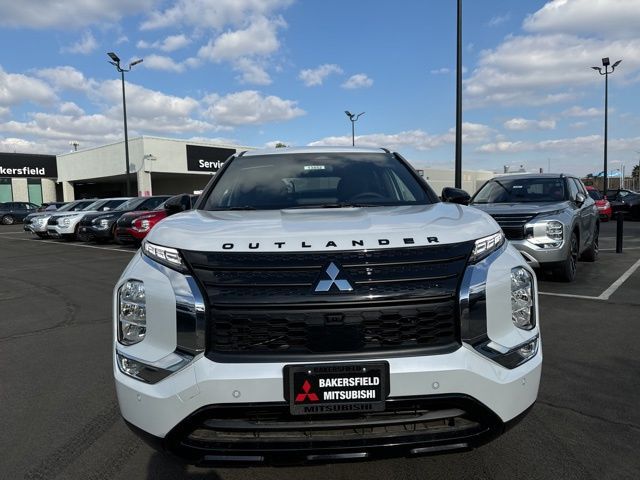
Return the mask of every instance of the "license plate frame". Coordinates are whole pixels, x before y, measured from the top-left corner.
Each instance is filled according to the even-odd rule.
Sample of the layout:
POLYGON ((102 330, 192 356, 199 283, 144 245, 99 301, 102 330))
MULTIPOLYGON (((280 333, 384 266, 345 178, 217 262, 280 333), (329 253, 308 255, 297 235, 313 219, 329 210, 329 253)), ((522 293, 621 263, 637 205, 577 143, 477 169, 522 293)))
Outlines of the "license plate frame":
POLYGON ((289 404, 289 410, 292 415, 306 415, 362 413, 384 411, 386 406, 386 400, 389 394, 389 364, 385 361, 374 361, 372 362, 351 362, 293 365, 286 365, 283 370, 285 397, 289 404), (359 398, 363 396, 374 395, 374 398, 359 398), (345 400, 344 396, 350 397, 345 400), (363 380, 354 380, 359 378, 363 380))

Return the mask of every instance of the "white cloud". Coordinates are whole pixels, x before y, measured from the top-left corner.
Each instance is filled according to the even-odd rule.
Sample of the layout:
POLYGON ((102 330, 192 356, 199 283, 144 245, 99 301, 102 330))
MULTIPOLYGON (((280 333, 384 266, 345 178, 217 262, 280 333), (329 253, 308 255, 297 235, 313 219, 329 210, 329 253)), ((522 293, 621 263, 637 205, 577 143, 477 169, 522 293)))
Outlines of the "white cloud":
MULTIPOLYGON (((396 149, 403 148, 411 148, 423 151, 431 150, 446 145, 455 143, 455 129, 451 128, 443 134, 430 134, 420 129, 405 131, 393 134, 378 133, 361 135, 356 135, 356 142, 357 146, 374 147, 384 147, 396 149)), ((463 126, 463 142, 468 143, 478 143, 487 140, 493 131, 490 127, 480 124, 465 122, 463 126)), ((350 146, 352 140, 350 135, 331 136, 309 143, 310 146, 350 146)))
POLYGON ((604 111, 603 109, 599 109, 594 107, 585 108, 580 106, 574 106, 562 112, 563 115, 569 117, 587 117, 602 116, 604 111))
MULTIPOLYGON (((166 94, 159 91, 146 88, 139 85, 127 82, 126 86, 127 98, 127 116, 149 119, 167 116, 182 118, 187 118, 197 110, 200 102, 190 97, 182 97, 166 94)), ((121 80, 107 80, 102 83, 96 94, 109 102, 119 112, 121 111, 122 93, 121 80)))
POLYGON ((172 35, 160 40, 150 43, 143 40, 138 41, 136 45, 139 48, 147 49, 150 48, 157 49, 161 50, 165 52, 172 52, 183 48, 190 44, 191 40, 183 34, 177 35, 172 35))
POLYGON ((555 129, 556 125, 556 121, 551 119, 547 120, 534 120, 522 118, 514 118, 504 122, 504 127, 509 130, 517 131, 536 130, 551 130, 555 129))
POLYGON ((61 48, 61 53, 68 53, 81 54, 86 55, 91 53, 98 47, 98 43, 93 35, 90 31, 86 31, 78 41, 71 45, 61 48))
POLYGON ((488 21, 487 26, 492 27, 496 27, 510 20, 511 16, 510 12, 503 15, 498 15, 493 17, 488 21))
POLYGON ((201 47, 198 53, 199 57, 214 61, 229 60, 249 56, 265 56, 273 53, 279 49, 280 43, 277 37, 277 29, 286 25, 281 18, 270 20, 265 17, 258 17, 251 22, 246 28, 232 31, 227 31, 216 38, 209 41, 207 45, 201 47))
POLYGON ((274 11, 289 6, 294 0, 218 0, 214 2, 210 0, 177 0, 173 5, 164 10, 154 10, 141 25, 141 30, 147 30, 184 25, 209 29, 220 30, 227 25, 243 25, 248 19, 260 16, 268 16, 274 11))
POLYGON ((17 153, 50 153, 43 145, 36 142, 30 141, 20 138, 12 138, 14 137, 4 138, 0 138, 0 151, 4 152, 17 153))
POLYGON ((257 85, 268 85, 272 83, 271 77, 270 76, 265 69, 258 61, 248 58, 239 58, 233 62, 233 68, 242 74, 237 78, 241 83, 245 83, 257 85))
POLYGON ((297 106, 297 102, 290 100, 286 100, 276 96, 264 96, 259 92, 252 90, 247 90, 226 95, 222 97, 215 95, 208 96, 204 100, 210 105, 204 115, 223 125, 235 125, 258 124, 290 120, 306 113, 297 106))
POLYGON ((143 65, 147 68, 157 70, 173 72, 180 73, 185 70, 185 65, 167 56, 160 55, 154 54, 149 55, 145 56, 143 65))
POLYGON ((83 109, 73 102, 62 102, 59 107, 59 112, 64 115, 79 116, 85 113, 83 109))
POLYGON ((32 102, 40 104, 50 104, 56 100, 57 96, 51 87, 40 79, 21 74, 6 73, 0 66, 0 106, 6 106, 15 105, 24 102, 32 102))
POLYGON ((28 0, 24 1, 0 1, 0 25, 12 27, 25 27, 38 29, 57 28, 67 30, 107 21, 116 21, 125 16, 148 10, 156 0, 41 0, 40 0, 28 0))
POLYGON ((87 91, 94 88, 98 84, 95 80, 86 78, 82 72, 71 66, 58 66, 60 67, 47 68, 38 70, 35 72, 37 76, 45 80, 56 90, 66 90, 87 91))
POLYGON ((350 89, 367 88, 373 86, 373 80, 363 73, 353 75, 342 84, 342 87, 346 89, 350 89))
POLYGON ((600 36, 604 38, 637 37, 640 20, 640 10, 637 0, 551 0, 540 9, 526 18, 523 25, 526 30, 538 33, 566 33, 590 36, 600 36))
POLYGON ((450 69, 446 67, 441 67, 443 68, 435 69, 431 70, 430 73, 436 75, 443 75, 451 73, 451 71, 450 69))
MULTIPOLYGON (((543 152, 551 152, 559 156, 570 158, 574 156, 583 155, 593 158, 593 155, 600 155, 603 143, 602 135, 588 135, 575 137, 544 140, 536 142, 528 141, 505 141, 483 144, 475 149, 479 153, 502 154, 530 153, 543 152)), ((609 139, 609 148, 613 151, 626 153, 635 149, 640 148, 640 137, 628 138, 609 139)))
POLYGON ((332 74, 342 74, 343 70, 336 64, 323 64, 313 69, 304 69, 300 71, 298 78, 308 87, 322 85, 325 79, 332 74))

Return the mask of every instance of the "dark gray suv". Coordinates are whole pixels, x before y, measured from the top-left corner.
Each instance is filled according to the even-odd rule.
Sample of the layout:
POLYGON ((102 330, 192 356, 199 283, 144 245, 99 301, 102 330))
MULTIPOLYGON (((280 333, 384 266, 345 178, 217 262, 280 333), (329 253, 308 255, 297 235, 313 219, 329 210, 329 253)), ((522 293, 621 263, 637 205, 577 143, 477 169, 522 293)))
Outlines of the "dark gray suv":
POLYGON ((516 174, 496 177, 485 183, 471 199, 470 205, 480 209, 491 215, 501 227, 507 239, 519 250, 530 266, 544 270, 552 269, 559 278, 565 281, 572 281, 575 277, 577 260, 596 261, 598 252, 599 218, 597 207, 579 178, 563 174, 516 174))

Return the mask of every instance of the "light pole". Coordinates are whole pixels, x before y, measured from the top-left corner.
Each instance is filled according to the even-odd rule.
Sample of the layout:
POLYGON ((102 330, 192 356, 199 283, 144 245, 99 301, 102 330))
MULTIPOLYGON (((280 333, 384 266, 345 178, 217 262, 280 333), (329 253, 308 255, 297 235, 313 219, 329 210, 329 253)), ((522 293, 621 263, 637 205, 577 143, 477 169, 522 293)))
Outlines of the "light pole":
POLYGON ((603 190, 603 194, 606 195, 608 185, 607 183, 608 177, 607 166, 607 152, 608 130, 608 75, 613 73, 622 60, 618 60, 612 66, 608 57, 602 58, 602 64, 604 68, 604 73, 602 67, 595 66, 590 68, 598 71, 600 75, 605 75, 605 109, 604 116, 605 114, 604 131, 604 169, 603 190), (609 72, 609 66, 611 66, 611 70, 609 72))
POLYGON ((358 114, 354 114, 349 111, 345 111, 345 113, 348 117, 351 122, 352 126, 352 146, 355 146, 355 123, 359 118, 359 117, 365 113, 366 112, 362 112, 358 114))
POLYGON ((462 188, 462 102, 462 0, 457 0, 457 52, 456 75, 456 126, 455 149, 455 188, 462 188))
POLYGON ((126 195, 131 197, 130 171, 130 167, 128 143, 128 130, 127 125, 126 102, 125 88, 124 73, 130 71, 132 67, 142 62, 143 59, 136 60, 130 63, 126 69, 120 66, 120 58, 113 52, 108 52, 107 54, 111 59, 110 63, 115 66, 117 70, 121 75, 122 89, 123 107, 125 146, 126 172, 126 195))

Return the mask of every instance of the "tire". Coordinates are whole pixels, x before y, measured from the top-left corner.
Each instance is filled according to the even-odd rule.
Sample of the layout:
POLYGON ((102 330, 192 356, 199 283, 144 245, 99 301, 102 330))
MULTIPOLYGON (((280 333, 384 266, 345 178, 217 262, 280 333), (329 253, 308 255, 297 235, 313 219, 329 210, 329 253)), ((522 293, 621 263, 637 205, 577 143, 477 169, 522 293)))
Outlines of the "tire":
POLYGON ((556 273, 560 280, 566 282, 571 282, 575 279, 577 264, 579 247, 578 246, 578 238, 575 232, 572 232, 570 239, 569 250, 569 254, 567 258, 557 270, 556 273))
POLYGON ((599 251, 599 225, 597 225, 594 235, 594 239, 589 246, 583 253, 580 259, 587 262, 595 262, 597 259, 599 251))
POLYGON ((10 215, 6 215, 2 217, 1 222, 2 224, 7 225, 14 225, 16 220, 14 216, 10 215))

